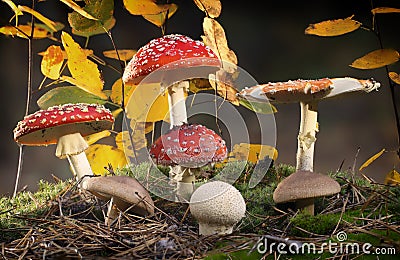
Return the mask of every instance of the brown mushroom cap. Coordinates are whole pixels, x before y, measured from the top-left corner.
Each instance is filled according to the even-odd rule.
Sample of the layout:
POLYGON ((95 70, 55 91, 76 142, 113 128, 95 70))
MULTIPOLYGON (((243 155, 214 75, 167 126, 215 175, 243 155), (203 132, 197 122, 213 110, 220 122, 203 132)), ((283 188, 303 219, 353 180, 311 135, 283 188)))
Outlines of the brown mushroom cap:
POLYGON ((246 88, 241 91, 238 95, 250 100, 257 101, 262 101, 267 98, 270 102, 279 103, 306 102, 314 100, 319 99, 329 94, 332 89, 332 81, 326 77, 322 79, 312 80, 305 80, 301 79, 295 80, 290 80, 286 82, 270 82, 266 84, 261 84, 250 88, 246 88))
POLYGON ((14 140, 20 144, 36 146, 37 145, 44 145, 55 144, 61 136, 64 136, 70 134, 79 133, 83 136, 89 135, 107 129, 111 129, 114 119, 112 113, 102 105, 78 103, 79 104, 68 104, 53 106, 45 110, 40 110, 27 116, 21 121, 19 122, 14 130, 14 140))
POLYGON ((150 195, 144 187, 134 178, 127 176, 100 176, 98 177, 94 177, 87 179, 84 184, 84 188, 103 200, 108 200, 112 198, 115 205, 122 211, 123 211, 134 205, 130 211, 141 216, 150 216, 154 214, 154 203, 150 195))
POLYGON ((321 174, 308 171, 297 171, 292 174, 279 183, 273 194, 273 199, 276 203, 280 203, 291 202, 303 199, 314 198, 332 195, 340 192, 340 187, 339 183, 328 176, 321 174))

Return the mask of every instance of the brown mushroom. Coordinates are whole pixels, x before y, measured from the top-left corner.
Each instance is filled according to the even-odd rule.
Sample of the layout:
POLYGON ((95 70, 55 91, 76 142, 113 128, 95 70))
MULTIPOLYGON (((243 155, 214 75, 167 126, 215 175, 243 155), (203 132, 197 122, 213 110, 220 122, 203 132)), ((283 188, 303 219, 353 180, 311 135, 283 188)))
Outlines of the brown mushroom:
POLYGON ((119 211, 125 211, 129 209, 130 212, 141 216, 152 216, 154 213, 154 203, 150 195, 144 187, 134 178, 127 176, 100 176, 87 179, 84 183, 83 188, 89 191, 102 200, 110 201, 109 209, 105 221, 107 225, 111 224, 113 220, 117 218, 119 211))
POLYGON ((314 199, 320 197, 329 196, 340 192, 340 186, 338 182, 329 177, 329 176, 309 171, 297 171, 292 174, 279 183, 273 194, 273 200, 277 203, 295 202, 296 209, 300 210, 307 214, 314 215, 314 199))
POLYGON ((57 144, 56 151, 56 156, 62 159, 67 158, 75 177, 79 181, 86 175, 93 175, 91 168, 84 151, 89 147, 83 137, 104 130, 111 129, 114 122, 114 118, 111 112, 102 105, 78 103, 79 104, 67 104, 49 107, 48 109, 38 111, 25 117, 22 121, 19 122, 14 130, 14 140, 19 144, 31 146, 46 146, 52 144, 57 144))
POLYGON ((239 94, 240 97, 253 101, 264 102, 267 98, 270 103, 288 103, 299 102, 301 110, 301 117, 298 138, 298 143, 296 159, 296 170, 313 171, 314 147, 316 140, 316 134, 318 131, 318 124, 317 120, 318 112, 318 104, 320 100, 338 97, 343 97, 352 94, 363 92, 367 93, 376 90, 380 87, 380 83, 373 80, 360 80, 347 77, 342 78, 336 78, 330 79, 326 78, 315 80, 293 80, 285 82, 270 83, 258 85, 250 88, 243 89, 239 94))

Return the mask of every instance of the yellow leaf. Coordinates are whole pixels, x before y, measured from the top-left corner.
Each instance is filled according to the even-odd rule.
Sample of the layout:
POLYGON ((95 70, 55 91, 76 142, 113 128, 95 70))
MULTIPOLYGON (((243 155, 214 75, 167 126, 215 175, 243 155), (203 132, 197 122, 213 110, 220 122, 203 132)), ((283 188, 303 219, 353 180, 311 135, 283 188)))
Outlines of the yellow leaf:
POLYGON ((389 72, 389 76, 391 80, 397 84, 399 84, 400 86, 400 75, 398 73, 394 72, 389 72))
MULTIPOLYGON (((0 33, 10 36, 15 36, 23 38, 28 39, 31 33, 31 25, 18 25, 17 27, 11 26, 5 26, 0 28, 0 33)), ((46 38, 49 36, 49 32, 46 30, 37 26, 34 27, 33 38, 36 39, 41 39, 46 38)))
POLYGON ((117 59, 117 60, 119 59, 123 61, 127 61, 131 59, 136 53, 137 52, 136 50, 128 49, 122 49, 118 50, 118 56, 115 50, 113 50, 103 51, 103 55, 108 58, 117 59))
POLYGON ((216 18, 220 15, 222 7, 221 4, 220 0, 194 0, 194 2, 200 10, 206 13, 207 15, 208 16, 212 18, 216 18))
MULTIPOLYGON (((223 28, 216 20, 206 17, 205 16, 203 23, 203 30, 205 35, 202 37, 205 44, 209 46, 220 59, 231 64, 237 65, 237 59, 236 55, 233 51, 229 49, 225 33, 223 28)), ((236 71, 236 67, 228 64, 223 64, 223 68, 229 73, 233 73, 236 71)))
POLYGON ((214 89, 211 85, 208 79, 200 78, 194 78, 189 81, 189 89, 191 92, 196 93, 200 91, 210 90, 214 89))
POLYGON ((164 24, 166 20, 166 17, 168 11, 168 20, 177 10, 178 8, 179 7, 175 4, 171 4, 171 5, 167 11, 164 11, 158 14, 146 14, 142 15, 145 19, 157 26, 161 28, 164 24))
POLYGON ((399 185, 400 183, 400 173, 393 169, 386 175, 384 182, 384 184, 391 185, 399 185))
POLYGON ((400 13, 400 9, 399 8, 383 7, 377 7, 379 8, 375 8, 371 10, 372 14, 376 14, 393 13, 400 13))
POLYGON ((24 12, 28 13, 32 15, 39 20, 49 27, 53 32, 56 32, 57 30, 56 26, 57 24, 44 16, 38 12, 26 6, 23 6, 19 5, 18 8, 19 9, 24 12))
POLYGON ((112 114, 114 118, 118 118, 117 117, 121 112, 123 112, 123 109, 122 108, 118 108, 118 109, 112 111, 112 114))
POLYGON ((134 88, 130 97, 127 102, 126 109, 127 117, 132 120, 136 122, 155 122, 165 120, 169 115, 168 95, 165 90, 162 94, 160 84, 156 83, 154 84, 141 84, 135 87, 134 88))
POLYGON ((125 7, 131 14, 136 15, 147 15, 158 14, 166 11, 170 8, 171 4, 167 4, 157 5, 156 1, 154 0, 123 0, 124 5, 125 7))
POLYGON ((399 59, 399 54, 396 50, 390 49, 378 49, 367 54, 355 60, 350 66, 354 68, 361 69, 373 69, 383 67, 390 64, 397 62, 399 59))
POLYGON ((234 157, 230 160, 237 161, 245 161, 245 160, 249 161, 253 163, 257 163, 259 160, 263 160, 267 157, 271 159, 276 160, 278 156, 278 152, 275 148, 268 145, 242 143, 238 144, 235 144, 232 151, 229 156, 230 157, 234 157))
MULTIPOLYGON (((119 78, 114 83, 112 87, 110 98, 113 103, 120 105, 122 105, 122 80, 123 79, 119 78)), ((135 87, 135 85, 125 84, 124 87, 125 87, 124 92, 124 102, 126 106, 126 104, 135 87)))
POLYGON ((233 81, 232 76, 233 75, 228 73, 224 70, 220 70, 215 73, 216 79, 211 78, 213 77, 212 75, 209 81, 213 89, 216 89, 217 93, 226 100, 237 106, 241 103, 240 102, 237 94, 238 90, 234 88, 232 83, 233 81))
POLYGON ((67 82, 77 87, 78 87, 87 92, 97 96, 98 97, 105 100, 108 99, 107 95, 102 91, 101 90, 97 91, 93 89, 89 86, 84 83, 79 81, 74 78, 67 76, 62 75, 59 79, 63 81, 67 82))
POLYGON ((60 71, 62 67, 64 58, 62 50, 59 46, 51 45, 46 50, 43 54, 43 56, 41 64, 41 70, 42 74, 51 79, 55 80, 59 78, 61 73, 60 71))
POLYGON ((102 139, 111 135, 111 132, 109 130, 105 130, 103 131, 89 135, 84 137, 85 141, 90 145, 94 144, 95 143, 101 139, 102 139))
MULTIPOLYGON (((18 16, 23 15, 22 11, 19 9, 18 8, 13 1, 9 0, 1 0, 4 2, 12 9, 15 15, 16 21, 15 19, 15 24, 17 27, 18 23, 18 16)), ((11 20, 10 21, 11 23, 11 20)))
MULTIPOLYGON (((86 91, 95 95, 99 96, 100 98, 107 99, 107 96, 102 92, 103 86, 103 82, 101 78, 101 75, 96 64, 87 58, 86 54, 79 45, 73 39, 68 33, 62 32, 61 38, 64 47, 67 54, 68 59, 67 63, 70 73, 77 83, 76 86, 82 88, 86 91)), ((73 84, 72 82, 67 80, 69 82, 73 84)))
POLYGON ((107 172, 105 168, 106 166, 108 169, 109 163, 113 167, 111 168, 116 169, 124 167, 127 163, 125 155, 123 151, 117 148, 110 145, 100 144, 94 144, 89 146, 89 147, 85 152, 92 169, 93 173, 96 175, 103 175, 107 172))
POLYGON ((365 168, 367 167, 374 161, 382 155, 385 151, 385 149, 382 149, 381 151, 371 157, 360 166, 359 171, 361 171, 365 168))
POLYGON ((84 10, 77 4, 72 0, 59 0, 71 8, 78 13, 87 18, 93 20, 98 20, 98 19, 94 17, 90 14, 84 10))
POLYGON ((361 23, 352 19, 354 17, 352 16, 349 17, 344 19, 340 19, 324 21, 319 23, 311 24, 305 29, 305 34, 315 35, 320 36, 336 36, 345 34, 357 30, 361 25, 361 23))
POLYGON ((141 129, 140 130, 140 126, 134 129, 134 131, 132 131, 132 135, 130 137, 128 131, 119 132, 115 139, 116 144, 119 149, 124 151, 127 155, 132 157, 134 153, 133 154, 133 150, 137 151, 147 146, 147 141, 145 137, 145 133, 143 128, 141 129))

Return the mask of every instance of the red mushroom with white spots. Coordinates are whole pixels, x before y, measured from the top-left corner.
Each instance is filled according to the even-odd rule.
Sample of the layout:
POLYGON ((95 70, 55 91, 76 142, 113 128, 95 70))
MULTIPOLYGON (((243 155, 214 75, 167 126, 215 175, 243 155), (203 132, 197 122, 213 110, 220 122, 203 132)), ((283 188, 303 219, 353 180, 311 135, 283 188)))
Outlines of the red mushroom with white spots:
POLYGON ((179 72, 188 69, 193 69, 200 68, 201 74, 215 72, 219 69, 221 63, 216 54, 207 46, 202 42, 180 34, 171 34, 152 40, 147 44, 140 48, 125 68, 122 79, 125 84, 138 84, 147 76, 156 70, 161 69, 169 80, 160 82, 162 88, 168 87, 168 98, 170 115, 171 127, 187 123, 187 116, 185 102, 186 94, 189 88, 189 80, 182 80, 169 85, 174 79, 179 80, 179 72))
POLYGON ((223 161, 227 156, 227 148, 223 139, 212 130, 202 125, 196 124, 184 124, 180 126, 176 126, 165 134, 161 136, 155 141, 150 150, 150 155, 155 163, 166 166, 171 166, 170 178, 178 182, 177 189, 177 196, 179 200, 185 199, 188 202, 193 191, 193 184, 200 168, 201 167, 211 163, 223 161))
POLYGON ((86 175, 93 175, 91 168, 84 151, 89 147, 83 137, 98 132, 112 128, 114 122, 114 118, 110 111, 101 105, 80 103, 78 104, 66 104, 57 106, 53 106, 47 109, 38 111, 25 117, 22 121, 19 122, 14 130, 14 140, 20 144, 30 146, 45 146, 53 144, 57 144, 56 151, 56 156, 62 159, 67 158, 74 174, 77 180, 81 180, 86 175))

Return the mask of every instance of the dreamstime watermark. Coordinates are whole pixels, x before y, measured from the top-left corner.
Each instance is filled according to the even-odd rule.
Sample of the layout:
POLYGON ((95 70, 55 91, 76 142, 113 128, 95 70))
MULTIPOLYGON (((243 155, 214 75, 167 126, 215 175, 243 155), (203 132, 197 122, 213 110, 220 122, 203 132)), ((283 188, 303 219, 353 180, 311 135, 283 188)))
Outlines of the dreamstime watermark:
POLYGON ((343 254, 358 255, 362 254, 369 255, 396 255, 396 248, 392 247, 375 247, 370 243, 366 243, 346 242, 347 238, 346 232, 340 231, 335 235, 337 242, 330 240, 324 243, 318 244, 311 242, 300 242, 292 240, 279 238, 271 236, 262 236, 255 246, 258 253, 262 254, 276 252, 280 254, 321 254, 325 252, 333 254, 343 254))

